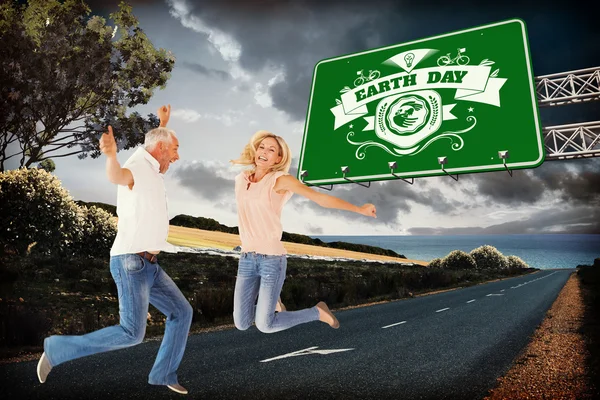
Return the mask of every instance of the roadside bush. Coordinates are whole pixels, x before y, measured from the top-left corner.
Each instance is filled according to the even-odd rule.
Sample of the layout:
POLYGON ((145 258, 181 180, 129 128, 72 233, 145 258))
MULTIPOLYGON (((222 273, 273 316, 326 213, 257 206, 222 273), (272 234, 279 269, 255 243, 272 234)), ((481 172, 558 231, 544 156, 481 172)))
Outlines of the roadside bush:
POLYGON ((442 268, 443 260, 440 258, 435 258, 431 260, 427 266, 427 267, 432 268, 442 268))
POLYGON ((89 208, 77 205, 67 191, 62 187, 59 178, 44 170, 36 168, 28 169, 23 168, 0 173, 0 254, 14 254, 22 256, 31 253, 66 256, 77 254, 83 254, 93 257, 107 254, 116 235, 116 224, 110 214, 99 208, 93 206, 89 208))
POLYGON ((71 246, 73 251, 82 252, 80 255, 86 255, 89 257, 107 257, 117 233, 117 226, 116 221, 111 214, 100 208, 93 206, 89 208, 85 206, 81 206, 78 214, 79 218, 81 235, 71 246))
POLYGON ((102 209, 112 215, 112 216, 117 217, 116 208, 116 206, 104 203, 98 202, 85 202, 81 200, 75 200, 75 203, 79 206, 87 206, 85 207, 90 208, 93 206, 102 209))
POLYGON ((509 270, 510 269, 529 268, 529 265, 523 260, 520 257, 512 255, 507 257, 507 262, 509 270))
POLYGON ((55 176, 42 169, 35 168, 29 169, 23 169, 0 172, 0 251, 5 253, 25 255, 33 244, 36 252, 46 253, 55 252, 64 252, 68 245, 81 236, 81 226, 78 216, 78 208, 60 182, 55 176))
POLYGON ((216 320, 225 317, 230 317, 233 309, 233 288, 209 288, 207 287, 193 293, 193 297, 190 302, 193 309, 193 321, 201 323, 204 322, 212 323, 216 320))
POLYGON ((52 325, 52 319, 51 315, 44 312, 30 309, 22 305, 7 304, 4 302, 0 304, 0 346, 26 346, 39 345, 47 334, 52 325))
POLYGON ((472 256, 461 250, 454 250, 445 257, 442 262, 442 267, 448 269, 454 270, 465 269, 476 269, 477 265, 474 258, 472 256))
POLYGON ((421 286, 420 289, 426 289, 428 290, 433 289, 444 288, 456 282, 455 276, 453 273, 446 271, 442 269, 429 269, 424 271, 422 275, 418 284, 421 286))
MULTIPOLYGON (((593 265, 577 265, 577 273, 580 278, 581 282, 586 285, 591 285, 596 286, 600 284, 600 258, 595 258, 593 265)), ((588 296, 592 296, 594 301, 600 303, 600 290, 596 289, 589 292, 588 296)), ((597 312, 600 312, 600 308, 598 308, 597 312)))
POLYGON ((471 251, 470 254, 476 262, 477 270, 492 269, 500 270, 508 268, 508 263, 506 257, 494 247, 489 245, 485 245, 477 248, 471 251))

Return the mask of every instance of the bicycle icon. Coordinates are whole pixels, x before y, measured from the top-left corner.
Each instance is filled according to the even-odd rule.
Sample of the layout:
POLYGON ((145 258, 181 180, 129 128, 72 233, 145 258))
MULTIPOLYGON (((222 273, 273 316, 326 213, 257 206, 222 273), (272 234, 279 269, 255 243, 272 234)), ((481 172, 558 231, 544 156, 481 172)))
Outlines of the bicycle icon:
POLYGON ((466 48, 457 48, 458 52, 455 58, 451 58, 451 53, 447 53, 447 54, 438 58, 437 62, 438 66, 445 66, 454 64, 456 62, 457 65, 464 65, 469 64, 470 58, 462 53, 466 52, 466 48))
POLYGON ((364 70, 360 70, 355 73, 360 76, 354 81, 354 86, 356 87, 361 85, 365 83, 379 78, 381 73, 377 70, 369 70, 369 74, 366 77, 363 73, 364 70))

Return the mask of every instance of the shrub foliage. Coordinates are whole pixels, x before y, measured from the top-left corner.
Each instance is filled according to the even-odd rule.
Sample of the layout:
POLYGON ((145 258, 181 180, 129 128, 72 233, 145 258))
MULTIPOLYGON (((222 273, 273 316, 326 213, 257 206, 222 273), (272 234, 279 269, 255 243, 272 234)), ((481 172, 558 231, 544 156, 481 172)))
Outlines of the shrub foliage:
POLYGON ((24 255, 30 252, 46 254, 70 255, 83 250, 91 256, 108 253, 116 234, 116 224, 111 215, 96 207, 80 207, 73 200, 66 189, 62 187, 58 178, 45 170, 36 168, 28 169, 23 168, 0 173, 0 253, 24 255))

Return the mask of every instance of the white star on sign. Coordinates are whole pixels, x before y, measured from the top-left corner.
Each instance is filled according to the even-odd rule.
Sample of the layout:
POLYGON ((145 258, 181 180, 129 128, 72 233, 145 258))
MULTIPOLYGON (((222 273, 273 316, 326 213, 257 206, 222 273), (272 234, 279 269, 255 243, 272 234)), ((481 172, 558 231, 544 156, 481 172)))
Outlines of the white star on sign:
POLYGON ((473 107, 469 107, 468 110, 469 112, 473 112, 474 111, 473 107))
POLYGON ((351 130, 353 128, 353 124, 350 124, 349 127, 351 130))

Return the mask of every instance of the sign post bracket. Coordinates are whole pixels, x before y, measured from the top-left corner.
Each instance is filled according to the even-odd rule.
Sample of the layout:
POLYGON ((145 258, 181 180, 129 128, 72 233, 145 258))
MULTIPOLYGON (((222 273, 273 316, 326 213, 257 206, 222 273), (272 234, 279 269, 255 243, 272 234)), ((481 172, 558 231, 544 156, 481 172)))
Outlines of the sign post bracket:
POLYGON ((333 189, 333 184, 329 185, 332 187, 318 186, 320 185, 313 185, 309 183, 305 183, 303 178, 304 178, 309 175, 307 170, 302 170, 300 174, 301 179, 300 180, 302 183, 308 185, 306 186, 311 186, 330 191, 333 189))
POLYGON ((371 182, 368 182, 368 185, 366 185, 362 183, 354 181, 346 177, 346 175, 349 171, 349 167, 347 166, 343 166, 342 165, 341 170, 343 174, 343 179, 344 179, 352 183, 354 183, 364 187, 369 188, 371 182))
POLYGON ((513 176, 513 171, 509 169, 506 163, 506 159, 510 158, 509 157, 509 153, 506 149, 506 151, 498 151, 498 156, 502 159, 504 167, 511 177, 513 176))
POLYGON ((447 164, 447 157, 443 156, 442 157, 438 157, 438 162, 441 166, 442 171, 456 181, 458 181, 458 175, 454 176, 450 174, 444 169, 444 165, 447 164))
POLYGON ((397 167, 397 162, 395 161, 391 161, 393 162, 388 162, 388 165, 390 169, 392 175, 397 178, 400 179, 409 184, 414 184, 414 178, 411 178, 411 181, 410 181, 395 174, 394 171, 397 167))

